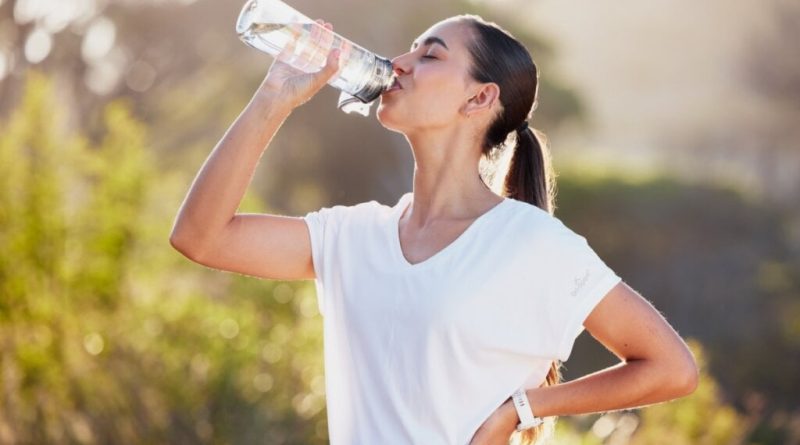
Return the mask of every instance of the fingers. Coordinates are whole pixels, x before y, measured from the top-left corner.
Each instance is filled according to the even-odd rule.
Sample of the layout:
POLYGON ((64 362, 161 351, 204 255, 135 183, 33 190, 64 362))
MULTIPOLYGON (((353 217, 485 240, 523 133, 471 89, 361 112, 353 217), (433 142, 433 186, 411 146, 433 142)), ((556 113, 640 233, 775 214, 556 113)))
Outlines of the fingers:
POLYGON ((338 71, 339 67, 340 53, 342 52, 338 49, 334 49, 330 51, 327 57, 326 64, 323 69, 324 70, 332 75, 338 71))
POLYGON ((329 48, 325 64, 320 71, 319 76, 326 81, 338 71, 341 52, 341 50, 337 48, 330 48, 334 40, 334 36, 332 32, 333 29, 332 24, 321 19, 317 19, 316 22, 323 26, 326 30, 331 31, 323 36, 324 42, 321 46, 329 48))
POLYGON ((292 60, 292 66, 297 68, 298 79, 303 78, 297 83, 300 94, 314 94, 322 88, 339 71, 339 62, 341 51, 337 48, 332 48, 332 44, 335 39, 331 24, 320 19, 315 20, 316 26, 311 26, 309 37, 317 49, 309 54, 293 54, 296 46, 295 39, 290 39, 279 55, 277 59, 288 64, 292 60), (321 68, 315 72, 307 72, 313 65, 321 68), (303 64, 295 66, 298 62, 303 64), (301 71, 306 71, 305 75, 301 71))
MULTIPOLYGON (((276 58, 280 61, 285 63, 290 64, 290 60, 294 58, 295 45, 296 47, 295 38, 290 38, 287 43, 284 47, 279 53, 276 58)), ((296 36, 296 32, 290 25, 289 29, 292 35, 296 36)))
POLYGON ((339 49, 333 49, 327 56, 326 64, 317 72, 313 74, 314 82, 318 88, 322 88, 337 72, 339 68, 339 49))
POLYGON ((292 40, 290 40, 277 56, 277 60, 289 64, 292 59, 295 47, 295 42, 292 40))
POLYGON ((316 19, 315 22, 321 25, 327 29, 330 30, 332 30, 332 26, 330 22, 327 22, 321 19, 316 19))

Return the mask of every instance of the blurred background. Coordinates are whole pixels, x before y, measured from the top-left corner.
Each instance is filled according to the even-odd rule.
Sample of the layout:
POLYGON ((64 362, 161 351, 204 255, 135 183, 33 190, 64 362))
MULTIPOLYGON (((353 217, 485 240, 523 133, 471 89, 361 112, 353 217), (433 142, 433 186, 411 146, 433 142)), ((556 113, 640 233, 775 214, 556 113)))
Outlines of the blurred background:
MULTIPOLYGON (((179 0, 0 0, 0 392, 0 444, 204 443, 209 444, 326 444, 327 435, 321 323, 312 281, 272 281, 212 270, 189 262, 168 244, 169 233, 179 206, 201 164, 247 102, 272 63, 272 57, 244 45, 233 31, 243 1, 179 0)), ((434 22, 458 13, 473 13, 500 24, 526 44, 541 70, 540 105, 531 125, 548 135, 558 177, 557 216, 584 237, 608 264, 660 310, 691 347, 701 366, 701 383, 695 394, 677 401, 634 410, 560 417, 556 444, 800 444, 800 190, 800 3, 789 0, 630 1, 462 0, 386 2, 294 0, 289 3, 308 16, 328 20, 340 34, 386 57, 395 57, 434 22)), ((337 90, 327 87, 290 116, 264 155, 240 211, 301 215, 324 206, 377 200, 389 206, 412 187, 413 159, 403 136, 386 130, 374 119, 336 111, 337 90)), ((617 359, 584 332, 564 370, 565 381, 616 363, 617 359)))

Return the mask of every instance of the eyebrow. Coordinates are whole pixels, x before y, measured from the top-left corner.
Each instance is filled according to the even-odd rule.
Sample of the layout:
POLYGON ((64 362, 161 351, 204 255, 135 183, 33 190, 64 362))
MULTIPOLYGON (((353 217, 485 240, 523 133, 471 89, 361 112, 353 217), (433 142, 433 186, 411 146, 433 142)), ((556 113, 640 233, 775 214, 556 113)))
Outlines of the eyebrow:
MULTIPOLYGON (((441 45, 446 49, 449 51, 449 49, 444 41, 440 38, 435 36, 431 36, 431 37, 426 38, 423 43, 423 45, 430 45, 434 43, 437 43, 441 45)), ((414 42, 411 47, 412 50, 416 48, 418 45, 418 42, 414 42)))

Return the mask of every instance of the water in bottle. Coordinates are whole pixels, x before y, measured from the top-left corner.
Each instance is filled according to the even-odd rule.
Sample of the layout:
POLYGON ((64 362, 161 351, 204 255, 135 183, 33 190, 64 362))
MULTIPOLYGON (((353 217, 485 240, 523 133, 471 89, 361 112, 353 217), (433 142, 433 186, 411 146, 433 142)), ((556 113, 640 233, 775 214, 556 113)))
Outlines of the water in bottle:
POLYGON ((286 63, 304 72, 317 72, 324 66, 328 53, 337 47, 340 51, 339 63, 341 70, 327 83, 342 91, 339 99, 338 108, 347 113, 355 112, 367 116, 371 105, 385 89, 389 88, 393 80, 393 72, 390 60, 375 54, 344 38, 307 17, 280 0, 248 0, 244 6, 238 18, 236 29, 241 39, 250 46, 275 56, 286 48, 290 51, 286 63))

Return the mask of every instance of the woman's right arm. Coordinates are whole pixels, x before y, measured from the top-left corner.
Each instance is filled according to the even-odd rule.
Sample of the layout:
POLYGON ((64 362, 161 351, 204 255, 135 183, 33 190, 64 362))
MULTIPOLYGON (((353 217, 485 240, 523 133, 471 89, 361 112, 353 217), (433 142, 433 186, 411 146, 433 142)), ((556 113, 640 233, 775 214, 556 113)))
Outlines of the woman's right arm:
POLYGON ((292 110, 308 100, 321 89, 338 70, 338 61, 334 54, 329 56, 326 66, 317 73, 302 73, 281 61, 290 48, 276 59, 258 90, 212 151, 196 176, 176 218, 170 238, 171 245, 189 259, 212 268, 272 279, 289 280, 314 278, 310 239, 304 218, 265 214, 236 214, 237 210, 255 171, 256 165, 275 134, 292 110))

